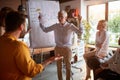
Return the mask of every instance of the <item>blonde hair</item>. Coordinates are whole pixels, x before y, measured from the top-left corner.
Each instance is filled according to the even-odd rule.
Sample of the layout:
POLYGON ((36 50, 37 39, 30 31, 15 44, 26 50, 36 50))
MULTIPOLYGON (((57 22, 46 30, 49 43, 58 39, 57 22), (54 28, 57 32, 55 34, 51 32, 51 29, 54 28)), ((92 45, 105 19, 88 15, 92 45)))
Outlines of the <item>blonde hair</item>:
POLYGON ((101 24, 103 28, 107 28, 107 21, 105 20, 99 20, 98 25, 101 24))

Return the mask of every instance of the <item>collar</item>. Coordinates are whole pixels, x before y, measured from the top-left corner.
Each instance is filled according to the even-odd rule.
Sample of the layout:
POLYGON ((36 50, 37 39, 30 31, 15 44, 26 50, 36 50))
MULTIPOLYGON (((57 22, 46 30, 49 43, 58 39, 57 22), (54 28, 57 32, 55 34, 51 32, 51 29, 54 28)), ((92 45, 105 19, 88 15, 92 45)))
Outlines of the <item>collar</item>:
POLYGON ((60 23, 61 27, 62 25, 64 28, 67 23, 67 21, 63 24, 60 23))
POLYGON ((2 36, 7 37, 13 40, 17 40, 14 36, 7 33, 6 33, 2 36))

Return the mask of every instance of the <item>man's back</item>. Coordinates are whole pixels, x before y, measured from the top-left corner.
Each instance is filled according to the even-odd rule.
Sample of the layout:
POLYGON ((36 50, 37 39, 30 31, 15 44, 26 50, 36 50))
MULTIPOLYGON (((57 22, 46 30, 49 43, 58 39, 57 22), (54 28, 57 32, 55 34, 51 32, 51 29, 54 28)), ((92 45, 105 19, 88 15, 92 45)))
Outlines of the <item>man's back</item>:
MULTIPOLYGON (((22 67, 20 63, 19 65, 17 60, 21 60, 22 59, 22 55, 20 58, 19 53, 18 51, 22 52, 19 50, 20 45, 26 47, 26 45, 25 45, 21 42, 17 41, 15 37, 14 39, 14 37, 7 34, 5 35, 0 37, 0 80, 12 80, 10 79, 15 80, 22 80, 26 78, 24 77, 28 78, 25 76, 24 75, 21 71, 22 70, 19 70, 20 65, 22 67)), ((24 66, 24 62, 22 65, 24 66)))

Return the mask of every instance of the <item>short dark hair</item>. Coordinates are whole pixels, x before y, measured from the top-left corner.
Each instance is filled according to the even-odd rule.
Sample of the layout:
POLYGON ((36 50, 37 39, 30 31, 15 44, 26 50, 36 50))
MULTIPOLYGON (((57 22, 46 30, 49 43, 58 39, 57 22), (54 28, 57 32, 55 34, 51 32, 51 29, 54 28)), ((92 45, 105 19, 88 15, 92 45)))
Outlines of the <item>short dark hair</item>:
POLYGON ((6 26, 5 27, 6 32, 12 32, 16 30, 20 27, 21 24, 25 23, 25 15, 21 14, 21 13, 14 11, 10 12, 9 12, 6 17, 5 22, 6 26))

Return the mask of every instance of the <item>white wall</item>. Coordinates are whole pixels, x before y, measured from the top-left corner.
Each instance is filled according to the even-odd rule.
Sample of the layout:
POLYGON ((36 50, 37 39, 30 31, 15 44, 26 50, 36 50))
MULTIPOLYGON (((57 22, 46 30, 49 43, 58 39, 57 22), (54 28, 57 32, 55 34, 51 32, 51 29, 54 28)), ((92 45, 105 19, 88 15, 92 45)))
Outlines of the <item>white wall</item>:
POLYGON ((81 0, 81 14, 83 18, 83 19, 87 19, 87 6, 90 5, 94 5, 106 3, 107 2, 116 1, 118 0, 81 0))
POLYGON ((118 1, 116 0, 84 0, 85 4, 88 5, 94 5, 101 4, 112 1, 118 1))
POLYGON ((86 5, 84 0, 81 0, 81 13, 82 19, 86 20, 87 18, 87 5, 86 5))
POLYGON ((93 5, 103 3, 105 3, 109 1, 109 2, 112 1, 116 1, 114 0, 72 0, 74 1, 65 2, 60 4, 60 9, 65 9, 65 6, 70 5, 72 9, 73 8, 78 8, 80 10, 80 14, 82 17, 82 19, 86 20, 87 18, 87 6, 89 5, 93 5))
POLYGON ((72 9, 73 8, 78 8, 80 12, 80 15, 83 17, 81 18, 86 20, 86 13, 87 15, 86 10, 86 5, 84 0, 74 0, 72 1, 71 1, 63 3, 60 4, 60 9, 65 9, 65 6, 70 5, 72 9))
POLYGON ((62 9, 62 10, 66 8, 64 7, 70 5, 72 9, 73 8, 77 8, 80 9, 80 0, 72 0, 74 1, 65 2, 60 4, 60 9, 62 9))

